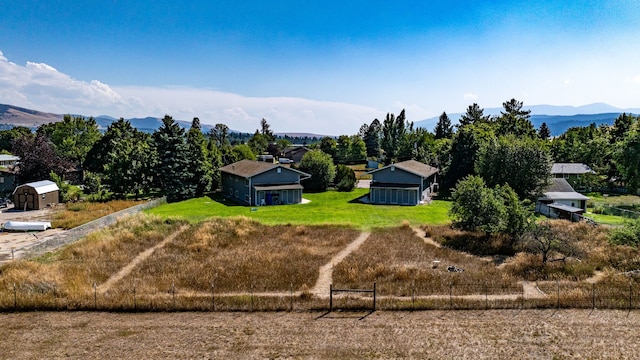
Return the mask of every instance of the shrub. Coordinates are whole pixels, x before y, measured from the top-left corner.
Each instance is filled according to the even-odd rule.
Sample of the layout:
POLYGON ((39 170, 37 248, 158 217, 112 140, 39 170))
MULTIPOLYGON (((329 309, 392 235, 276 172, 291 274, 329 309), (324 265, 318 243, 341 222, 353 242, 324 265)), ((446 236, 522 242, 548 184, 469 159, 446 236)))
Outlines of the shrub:
POLYGON ((336 187, 338 191, 348 192, 352 191, 355 187, 357 180, 355 173, 351 168, 345 165, 339 164, 337 167, 336 175, 335 177, 336 187))
POLYGON ((623 245, 636 246, 640 245, 640 219, 632 221, 627 221, 624 226, 615 229, 610 232, 610 242, 615 245, 623 245))

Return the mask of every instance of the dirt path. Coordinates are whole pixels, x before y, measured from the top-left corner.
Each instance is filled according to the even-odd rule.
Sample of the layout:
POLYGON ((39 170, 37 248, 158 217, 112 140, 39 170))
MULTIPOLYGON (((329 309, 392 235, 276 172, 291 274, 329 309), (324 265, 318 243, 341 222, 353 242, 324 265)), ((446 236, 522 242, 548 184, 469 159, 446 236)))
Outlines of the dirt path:
POLYGON ((359 248, 366 240, 370 234, 369 232, 362 232, 358 237, 340 252, 333 257, 330 261, 319 269, 319 277, 314 287, 310 291, 314 296, 323 297, 328 297, 329 288, 332 283, 332 277, 333 267, 340 262, 347 256, 359 248))
POLYGON ((422 230, 416 227, 412 227, 413 230, 416 235, 417 236, 422 239, 425 243, 436 247, 439 248, 441 247, 441 244, 435 241, 431 238, 426 236, 424 230, 422 230))
POLYGON ((181 233, 189 227, 187 226, 183 226, 175 232, 156 245, 144 251, 136 256, 129 264, 122 268, 119 272, 112 276, 104 283, 100 285, 97 290, 101 294, 105 293, 117 282, 129 274, 138 265, 147 259, 152 255, 154 251, 163 247, 168 243, 174 240, 181 233))

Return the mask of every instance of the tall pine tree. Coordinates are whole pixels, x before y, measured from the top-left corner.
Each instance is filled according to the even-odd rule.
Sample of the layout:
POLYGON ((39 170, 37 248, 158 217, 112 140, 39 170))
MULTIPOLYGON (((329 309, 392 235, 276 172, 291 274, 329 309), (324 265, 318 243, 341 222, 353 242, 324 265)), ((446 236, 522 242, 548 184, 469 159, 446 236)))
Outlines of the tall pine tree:
POLYGON ((156 168, 156 172, 162 192, 167 196, 167 201, 172 202, 184 200, 195 196, 196 192, 196 186, 192 179, 194 175, 190 170, 187 147, 184 130, 175 122, 171 116, 166 115, 162 120, 163 123, 159 129, 153 134, 158 156, 158 162, 156 168))

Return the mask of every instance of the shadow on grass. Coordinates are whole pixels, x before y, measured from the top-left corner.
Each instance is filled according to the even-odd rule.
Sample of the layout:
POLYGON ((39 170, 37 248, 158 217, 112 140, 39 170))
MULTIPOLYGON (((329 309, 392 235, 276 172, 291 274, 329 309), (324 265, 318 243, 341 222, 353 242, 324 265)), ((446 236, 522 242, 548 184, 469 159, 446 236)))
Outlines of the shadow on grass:
POLYGON ((490 235, 483 233, 460 232, 454 231, 448 234, 443 234, 441 238, 437 240, 444 246, 457 250, 463 251, 478 256, 494 256, 497 263, 503 262, 507 256, 513 256, 515 253, 512 245, 505 236, 497 235, 490 235))

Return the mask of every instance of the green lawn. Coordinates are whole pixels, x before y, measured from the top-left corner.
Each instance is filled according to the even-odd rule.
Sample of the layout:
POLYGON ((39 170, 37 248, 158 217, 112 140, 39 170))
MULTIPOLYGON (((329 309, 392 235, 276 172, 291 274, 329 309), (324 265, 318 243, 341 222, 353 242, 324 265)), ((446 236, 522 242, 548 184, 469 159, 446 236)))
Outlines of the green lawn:
POLYGON ((193 222, 202 221, 211 217, 225 217, 242 215, 256 220, 266 224, 304 224, 308 225, 331 224, 341 224, 350 225, 365 229, 376 227, 398 226, 407 220, 411 225, 426 224, 445 224, 450 222, 447 214, 450 207, 450 202, 435 200, 428 205, 412 206, 389 206, 362 204, 354 200, 368 193, 368 189, 356 189, 349 193, 330 191, 322 193, 304 193, 303 198, 310 200, 310 203, 294 205, 268 206, 258 207, 241 206, 221 197, 211 198, 207 197, 192 199, 177 203, 166 204, 147 211, 150 213, 166 217, 182 217, 193 222))

